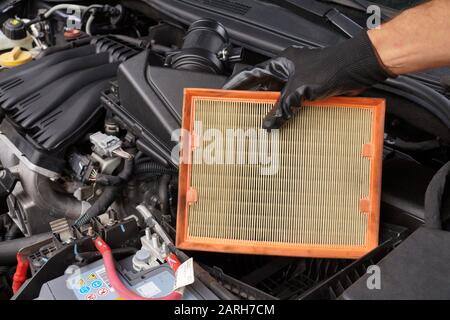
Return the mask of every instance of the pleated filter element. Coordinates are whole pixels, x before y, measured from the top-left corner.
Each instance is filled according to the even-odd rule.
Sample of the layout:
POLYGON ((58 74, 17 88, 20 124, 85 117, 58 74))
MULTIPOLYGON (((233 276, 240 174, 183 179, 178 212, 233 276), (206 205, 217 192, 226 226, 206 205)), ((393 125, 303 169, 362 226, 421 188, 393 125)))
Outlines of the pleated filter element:
POLYGON ((379 213, 384 116, 385 107, 382 99, 338 97, 314 102, 306 102, 298 114, 279 130, 274 130, 269 133, 261 128, 262 119, 273 106, 280 94, 272 92, 262 92, 186 89, 182 125, 185 131, 181 140, 178 214, 177 219, 177 247, 184 249, 221 252, 291 256, 343 258, 358 258, 378 245, 379 213))

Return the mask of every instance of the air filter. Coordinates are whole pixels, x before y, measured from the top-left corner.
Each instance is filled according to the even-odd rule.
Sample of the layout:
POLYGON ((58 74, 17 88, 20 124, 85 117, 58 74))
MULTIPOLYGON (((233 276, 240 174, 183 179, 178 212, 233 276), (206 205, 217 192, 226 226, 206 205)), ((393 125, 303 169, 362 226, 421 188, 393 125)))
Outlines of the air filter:
POLYGON ((262 119, 273 106, 280 94, 272 92, 262 92, 186 89, 182 125, 184 133, 181 139, 179 193, 176 246, 183 249, 235 253, 334 258, 358 258, 377 246, 378 239, 382 152, 385 104, 381 99, 340 97, 305 103, 298 114, 279 130, 273 130, 269 133, 261 128, 262 119))

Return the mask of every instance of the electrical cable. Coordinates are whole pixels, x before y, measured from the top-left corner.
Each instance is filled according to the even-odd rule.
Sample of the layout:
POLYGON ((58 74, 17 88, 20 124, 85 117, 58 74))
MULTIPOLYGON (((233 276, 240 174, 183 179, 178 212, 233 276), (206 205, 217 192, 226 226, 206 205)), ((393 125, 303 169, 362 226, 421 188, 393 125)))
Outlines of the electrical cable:
POLYGON ((92 12, 88 19, 86 23, 86 29, 85 27, 86 33, 90 36, 92 36, 92 32, 91 28, 94 20, 95 18, 94 14, 92 12))
POLYGON ((74 11, 81 10, 79 11, 84 11, 88 9, 88 7, 86 6, 71 4, 60 4, 53 7, 46 11, 43 15, 44 18, 47 19, 55 12, 59 10, 67 10, 69 9, 74 11))
POLYGON ((95 246, 102 256, 105 267, 106 272, 111 285, 117 292, 119 296, 125 299, 130 300, 178 300, 182 299, 183 294, 182 289, 178 289, 165 296, 157 298, 147 298, 139 295, 127 288, 122 282, 118 275, 117 271, 115 267, 115 263, 111 249, 103 239, 98 237, 93 240, 95 246))
POLYGON ((122 171, 116 176, 121 183, 120 184, 112 185, 112 182, 104 188, 103 192, 100 196, 86 212, 80 217, 76 220, 74 224, 76 227, 80 227, 94 217, 99 215, 105 212, 108 208, 116 199, 118 194, 122 189, 123 185, 130 180, 133 172, 134 163, 133 159, 129 159, 124 161, 124 165, 122 171))

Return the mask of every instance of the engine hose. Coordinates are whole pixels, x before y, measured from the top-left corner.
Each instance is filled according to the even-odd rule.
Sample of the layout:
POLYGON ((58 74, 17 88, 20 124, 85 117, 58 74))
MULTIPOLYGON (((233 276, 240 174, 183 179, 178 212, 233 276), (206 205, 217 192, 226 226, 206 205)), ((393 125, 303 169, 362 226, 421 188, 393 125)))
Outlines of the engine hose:
POLYGON ((435 139, 434 140, 430 140, 415 142, 406 141, 399 138, 391 138, 393 139, 389 139, 385 140, 386 144, 391 145, 404 150, 417 151, 427 151, 431 150, 438 149, 441 145, 439 141, 435 139))
POLYGON ((1 276, 8 273, 11 268, 10 266, 0 266, 0 276, 1 276))
POLYGON ((442 229, 441 213, 442 199, 446 184, 448 176, 450 175, 450 161, 441 167, 433 177, 428 186, 425 195, 424 205, 425 207, 425 226, 432 229, 442 229))
POLYGON ((5 241, 0 242, 0 265, 15 265, 17 261, 16 258, 17 252, 21 249, 42 241, 52 238, 52 233, 43 233, 41 234, 33 235, 29 237, 18 238, 13 240, 5 241))
POLYGON ((74 226, 79 227, 85 224, 90 220, 95 217, 105 212, 108 208, 115 200, 117 196, 122 189, 125 182, 129 181, 132 175, 133 171, 133 166, 134 164, 133 159, 127 159, 124 163, 123 170, 116 176, 124 182, 118 185, 108 186, 104 188, 103 193, 99 197, 87 211, 79 218, 75 221, 74 226))
POLYGON ((158 194, 160 205, 160 210, 164 215, 169 213, 169 183, 171 179, 171 175, 166 174, 161 177, 159 184, 158 190, 158 194))
POLYGON ((10 228, 5 234, 4 236, 4 240, 7 241, 15 239, 21 236, 22 234, 21 230, 20 229, 17 224, 13 223, 13 224, 10 228))
POLYGON ((157 298, 149 298, 143 297, 135 293, 126 287, 122 282, 118 275, 115 267, 115 263, 111 249, 104 240, 98 237, 94 240, 94 244, 98 251, 101 253, 105 267, 106 272, 111 285, 117 292, 119 296, 125 299, 130 300, 178 300, 182 299, 182 292, 176 290, 165 296, 157 298))
POLYGON ((19 172, 21 184, 26 192, 31 198, 36 205, 40 208, 47 208, 48 212, 54 216, 59 217, 63 217, 74 220, 79 218, 84 209, 83 203, 72 196, 58 191, 54 187, 56 183, 52 182, 49 178, 29 169, 26 165, 20 162, 19 172))
POLYGON ((174 168, 167 167, 161 164, 154 162, 142 162, 144 163, 139 163, 136 167, 136 171, 135 169, 136 174, 152 173, 169 174, 176 174, 177 172, 178 171, 174 168))

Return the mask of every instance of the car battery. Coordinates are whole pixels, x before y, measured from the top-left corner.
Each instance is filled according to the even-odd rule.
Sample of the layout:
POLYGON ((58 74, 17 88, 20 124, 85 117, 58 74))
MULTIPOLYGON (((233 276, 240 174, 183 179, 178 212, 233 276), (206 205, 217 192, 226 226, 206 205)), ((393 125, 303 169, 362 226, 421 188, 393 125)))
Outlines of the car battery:
MULTIPOLYGON (((40 293, 36 300, 123 300, 110 284, 102 259, 85 266, 79 268, 73 265, 67 269, 64 275, 47 282, 41 288, 40 293)), ((127 287, 143 297, 150 298, 156 298, 164 296, 170 293, 173 289, 175 281, 175 275, 168 264, 163 264, 144 271, 135 271, 132 266, 132 256, 120 261, 116 264, 117 270, 122 281, 127 287)), ((219 298, 198 280, 192 284, 185 288, 183 300, 216 300, 219 298)))

